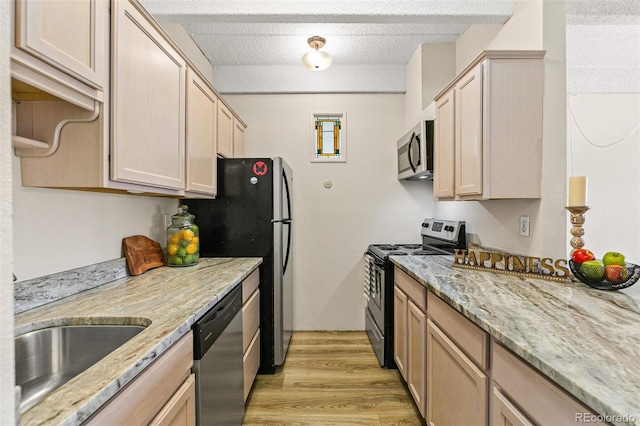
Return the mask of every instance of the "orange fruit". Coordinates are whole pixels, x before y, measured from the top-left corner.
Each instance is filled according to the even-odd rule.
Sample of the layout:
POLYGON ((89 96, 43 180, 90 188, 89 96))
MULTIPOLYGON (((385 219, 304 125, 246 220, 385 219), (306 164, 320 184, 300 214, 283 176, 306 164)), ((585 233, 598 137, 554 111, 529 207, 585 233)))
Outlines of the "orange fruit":
POLYGON ((191 241, 192 240, 194 236, 194 232, 189 229, 184 229, 180 231, 180 237, 185 240, 187 241, 191 241))

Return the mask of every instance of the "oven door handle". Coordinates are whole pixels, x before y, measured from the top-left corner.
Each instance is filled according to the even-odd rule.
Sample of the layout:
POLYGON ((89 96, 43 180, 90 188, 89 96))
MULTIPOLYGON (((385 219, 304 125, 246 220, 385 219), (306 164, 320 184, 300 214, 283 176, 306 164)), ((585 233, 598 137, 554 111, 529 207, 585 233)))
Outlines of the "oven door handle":
POLYGON ((365 254, 370 260, 372 262, 377 266, 384 268, 384 262, 376 257, 372 254, 368 252, 365 253, 365 254))

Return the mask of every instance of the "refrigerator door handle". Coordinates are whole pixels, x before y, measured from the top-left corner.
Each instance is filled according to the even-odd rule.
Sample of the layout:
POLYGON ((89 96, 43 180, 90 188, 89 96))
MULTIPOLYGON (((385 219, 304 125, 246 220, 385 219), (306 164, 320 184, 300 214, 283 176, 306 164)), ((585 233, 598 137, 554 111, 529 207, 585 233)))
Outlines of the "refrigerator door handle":
POLYGON ((286 272, 289 264, 290 253, 291 243, 291 220, 286 220, 282 222, 289 227, 287 235, 288 237, 287 247, 284 264, 283 269, 283 276, 286 272))
POLYGON ((282 174, 284 186, 286 198, 286 207, 287 209, 286 214, 283 214, 283 217, 291 218, 292 214, 291 203, 291 195, 289 185, 289 179, 287 175, 286 170, 287 169, 283 168, 283 176, 282 174))

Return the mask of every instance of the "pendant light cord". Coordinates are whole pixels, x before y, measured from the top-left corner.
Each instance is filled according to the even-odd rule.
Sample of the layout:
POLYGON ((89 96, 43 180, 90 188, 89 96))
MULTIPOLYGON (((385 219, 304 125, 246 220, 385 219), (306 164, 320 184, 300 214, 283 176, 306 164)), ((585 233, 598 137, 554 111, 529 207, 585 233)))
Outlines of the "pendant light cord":
MULTIPOLYGON (((590 139, 585 133, 581 127, 571 107, 571 98, 577 96, 576 94, 570 94, 567 98, 567 107, 571 119, 582 136, 589 144, 597 148, 605 148, 610 147, 624 141, 632 136, 640 127, 640 122, 625 136, 617 140, 610 142, 601 143, 597 143, 590 139)), ((571 173, 573 176, 573 146, 572 127, 570 121, 569 126, 570 154, 571 158, 571 173)))

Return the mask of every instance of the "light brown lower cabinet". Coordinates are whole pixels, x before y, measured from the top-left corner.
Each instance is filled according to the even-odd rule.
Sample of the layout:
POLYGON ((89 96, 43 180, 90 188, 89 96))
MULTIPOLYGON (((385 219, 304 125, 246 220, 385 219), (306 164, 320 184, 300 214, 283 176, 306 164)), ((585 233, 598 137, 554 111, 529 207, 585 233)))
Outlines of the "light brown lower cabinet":
POLYGON ((189 426, 195 425, 195 387, 191 370, 193 363, 193 333, 189 332, 159 357, 121 390, 84 424, 93 426, 100 425, 110 426, 118 424, 131 426, 152 424, 156 425, 189 426))
POLYGON ((483 370, 486 366, 487 335, 437 297, 431 293, 421 284, 400 269, 396 269, 394 276, 395 285, 394 292, 394 359, 422 416, 434 425, 487 425, 487 377, 483 370), (452 340, 436 324, 447 327, 446 332, 463 342, 457 343, 452 340), (465 351, 472 354, 473 358, 469 359, 465 351), (479 368, 474 361, 483 368, 479 368))
POLYGON ((259 278, 259 269, 255 269, 242 283, 243 299, 242 317, 243 321, 243 363, 244 385, 244 400, 246 401, 249 395, 260 365, 260 301, 259 278))
MULTIPOLYGON (((503 399, 509 402, 513 406, 518 406, 517 410, 529 423, 544 425, 558 425, 581 424, 586 422, 580 420, 581 416, 595 415, 594 411, 589 408, 543 376, 504 347, 494 342, 492 351, 493 367, 492 376, 494 383, 494 387, 498 387, 503 399)), ((494 415, 492 425, 504 424, 501 418, 494 415)), ((599 425, 607 424, 589 421, 590 424, 599 425)), ((494 401, 494 407, 499 403, 494 401)))
POLYGON ((407 381, 407 351, 408 309, 408 297, 397 285, 394 288, 394 359, 400 373, 405 381, 407 381))
POLYGON ((394 306, 395 310, 394 337, 394 359, 423 418, 426 412, 426 323, 427 301, 426 288, 417 282, 401 270, 396 269, 394 276, 394 306))
POLYGON ((186 426, 195 424, 195 375, 191 374, 189 377, 178 390, 171 399, 154 419, 149 426, 186 426))
POLYGON ((454 425, 479 426, 487 424, 488 384, 488 376, 474 364, 447 336, 430 318, 427 322, 427 420, 429 424, 435 426, 454 425))
POLYGON ((535 426, 527 418, 525 414, 520 411, 497 387, 493 387, 491 408, 492 410, 491 424, 494 426, 535 426))
POLYGON ((492 338, 483 330, 402 270, 396 268, 394 294, 394 357, 400 371, 418 408, 429 426, 488 426, 568 425, 585 423, 587 418, 591 424, 604 425, 593 421, 596 413, 492 338))
POLYGON ((424 374, 427 370, 427 316, 425 312, 409 299, 408 304, 408 341, 410 342, 408 346, 408 366, 407 384, 410 392, 423 417, 426 415, 427 385, 427 374, 424 374))

